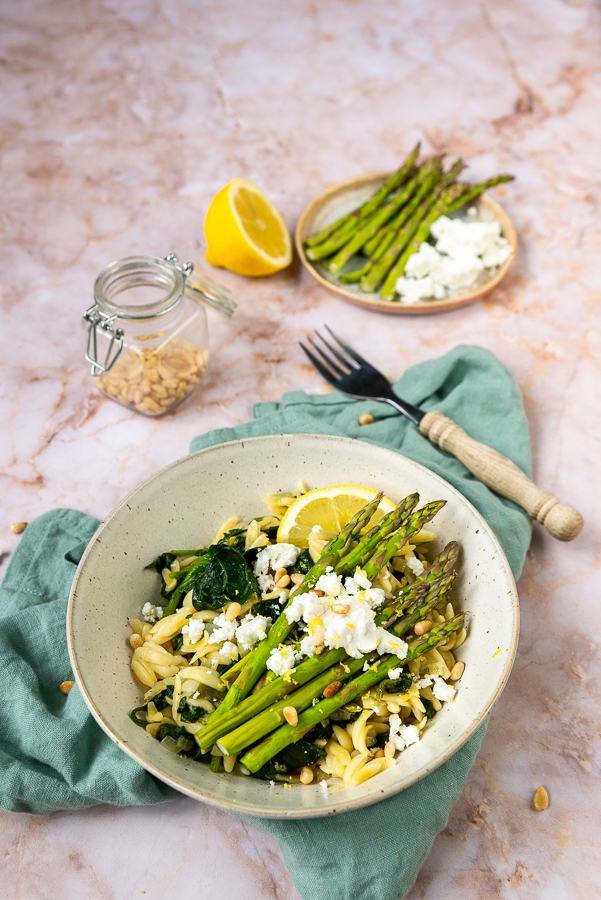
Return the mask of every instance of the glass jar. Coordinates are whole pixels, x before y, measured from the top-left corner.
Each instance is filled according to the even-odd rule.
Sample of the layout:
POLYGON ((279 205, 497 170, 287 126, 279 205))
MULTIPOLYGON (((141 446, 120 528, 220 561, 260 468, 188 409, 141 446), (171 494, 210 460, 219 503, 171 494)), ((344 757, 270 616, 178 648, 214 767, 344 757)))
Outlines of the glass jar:
POLYGON ((237 304, 228 289, 204 277, 192 276, 193 266, 190 262, 180 266, 175 255, 171 254, 164 259, 153 257, 128 257, 112 263, 99 274, 94 285, 94 305, 85 312, 83 318, 88 324, 85 358, 91 365, 91 374, 98 389, 107 396, 126 407, 147 416, 158 416, 170 411, 194 391, 207 373, 209 362, 208 336, 205 304, 230 317, 237 304))

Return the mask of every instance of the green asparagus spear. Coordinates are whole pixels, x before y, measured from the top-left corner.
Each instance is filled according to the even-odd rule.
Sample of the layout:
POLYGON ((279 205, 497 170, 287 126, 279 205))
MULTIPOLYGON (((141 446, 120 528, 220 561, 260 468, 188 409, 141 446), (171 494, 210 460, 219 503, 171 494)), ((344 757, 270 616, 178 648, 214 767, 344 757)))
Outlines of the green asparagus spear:
POLYGON ((368 559, 380 541, 387 537, 390 533, 395 532, 400 528, 411 514, 419 501, 419 494, 413 493, 402 500, 392 512, 388 514, 373 528, 368 532, 360 537, 358 543, 349 552, 342 556, 334 567, 337 573, 349 572, 352 574, 358 566, 368 559))
POLYGON ((418 533, 424 525, 431 520, 446 503, 446 501, 433 501, 411 515, 405 522, 402 527, 390 537, 386 538, 377 545, 371 557, 363 566, 367 578, 372 580, 396 552, 409 541, 411 537, 418 533))
MULTIPOLYGON (((464 622, 464 615, 460 614, 449 621, 433 627, 431 631, 413 643, 406 656, 402 659, 394 655, 380 660, 360 675, 342 686, 333 697, 322 700, 301 713, 296 726, 282 725, 261 742, 246 752, 240 760, 252 773, 256 772, 276 754, 290 744, 300 739, 313 727, 337 709, 355 699, 385 678, 390 669, 404 665, 409 661, 417 658, 430 649, 447 640, 450 635, 460 629, 464 622)), ((253 736, 251 732, 249 743, 253 743, 253 736)))
MULTIPOLYGON (((363 657, 359 659, 348 659, 330 668, 308 683, 235 729, 228 732, 217 741, 218 748, 228 755, 236 754, 275 729, 285 722, 284 708, 294 708, 299 712, 309 707, 314 699, 322 695, 324 689, 335 682, 343 683, 363 668, 365 661, 363 657)), ((375 658, 377 654, 372 654, 369 661, 375 658)))
POLYGON ((368 215, 380 205, 390 193, 398 188, 411 173, 420 149, 419 141, 401 167, 366 203, 351 213, 339 219, 316 234, 306 239, 305 246, 312 247, 322 243, 340 229, 348 223, 353 223, 368 215))
MULTIPOLYGON (((245 658, 246 662, 222 702, 207 720, 207 724, 214 719, 219 718, 239 703, 251 690, 265 670, 267 660, 273 650, 287 638, 295 623, 289 623, 283 611, 270 630, 268 636, 245 658)), ((311 570, 300 585, 291 592, 289 603, 295 595, 309 591, 329 566, 335 566, 346 548, 350 546, 362 528, 371 518, 383 496, 379 494, 355 515, 330 544, 326 552, 311 570)))
POLYGON ((380 283, 390 269, 419 229, 422 222, 426 221, 432 209, 437 208, 440 195, 427 195, 412 217, 396 234, 393 242, 379 260, 377 260, 368 273, 360 282, 360 290, 367 293, 372 293, 376 291, 380 283))
MULTIPOLYGON (((199 733, 199 740, 204 753, 220 737, 236 728, 276 701, 344 659, 345 650, 337 649, 303 661, 290 676, 281 676, 244 700, 223 719, 215 720, 199 733)), ((397 635, 402 635, 432 607, 439 602, 438 595, 448 590, 452 581, 450 577, 457 558, 458 546, 456 542, 451 542, 432 565, 422 574, 421 579, 403 590, 397 599, 378 612, 375 618, 376 624, 386 627, 396 622, 402 613, 406 614, 395 629, 397 635), (419 610, 412 616, 414 609, 419 610)), ((336 680, 333 676, 330 681, 336 680)))
MULTIPOLYGON (((402 210, 395 218, 380 229, 374 236, 363 248, 363 252, 369 257, 371 261, 379 259, 391 244, 397 231, 407 220, 410 216, 405 214, 406 210, 402 210)), ((442 188, 451 185, 466 166, 462 159, 457 159, 446 173, 442 176, 439 187, 442 188)))
POLYGON ((435 158, 422 166, 415 182, 410 182, 404 191, 395 196, 383 207, 375 213, 369 221, 355 232, 350 239, 327 264, 328 270, 333 274, 338 274, 351 257, 359 251, 367 241, 371 239, 383 225, 387 222, 411 199, 410 205, 413 210, 424 195, 430 192, 435 184, 440 178, 441 169, 440 158, 435 158), (418 197, 416 202, 414 195, 416 189, 418 197))
MULTIPOLYGON (((343 660, 347 653, 342 649, 328 651, 301 663, 289 676, 281 677, 240 703, 225 719, 220 719, 205 728, 197 737, 203 751, 207 751, 217 738, 228 735, 227 741, 220 742, 221 749, 230 754, 239 752, 246 744, 238 746, 229 736, 236 729, 236 735, 244 735, 247 731, 241 731, 241 726, 259 712, 269 707, 271 715, 260 720, 275 727, 283 721, 282 709, 286 706, 293 706, 298 710, 305 709, 317 694, 306 682, 317 685, 316 675, 326 671, 323 682, 325 686, 337 680, 343 681, 357 670, 354 660, 343 660), (333 667, 338 663, 342 663, 342 668, 334 671, 333 667), (295 689, 300 685, 305 685, 301 691, 295 689)), ((457 559, 458 549, 456 542, 451 542, 421 577, 426 580, 415 582, 403 591, 397 600, 378 613, 375 618, 376 624, 388 627, 395 622, 394 632, 400 637, 404 634, 426 615, 431 608, 438 604, 453 582, 455 574, 452 570, 457 559), (406 614, 397 622, 401 613, 406 614)), ((377 653, 362 657, 360 665, 377 657, 377 653)), ((266 727, 262 734, 266 734, 272 728, 266 727)))
POLYGON ((420 246, 428 237, 431 226, 436 219, 443 215, 447 215, 477 197, 485 190, 497 184, 513 180, 515 176, 507 175, 500 175, 465 190, 466 186, 458 183, 451 188, 454 194, 445 203, 441 201, 440 205, 430 213, 426 220, 422 223, 396 264, 390 271, 380 293, 381 299, 390 300, 394 298, 396 282, 403 273, 408 259, 414 253, 418 251, 420 246))
MULTIPOLYGON (((307 708, 326 686, 337 681, 343 682, 377 658, 376 652, 365 655, 359 659, 344 658, 344 650, 329 651, 340 655, 340 665, 334 665, 312 680, 266 709, 267 703, 260 707, 266 711, 252 719, 252 713, 244 716, 245 725, 239 715, 240 726, 236 727, 233 717, 248 700, 239 705, 227 718, 221 729, 222 739, 218 741, 219 748, 228 755, 236 754, 277 727, 285 721, 284 707, 293 707, 299 712, 307 708), (252 733, 252 741, 248 741, 248 733, 252 733)), ((406 614, 396 622, 393 630, 397 636, 402 637, 427 615, 430 610, 440 602, 455 580, 456 572, 446 571, 434 580, 422 582, 418 585, 420 591, 405 596, 400 607, 406 614)), ((294 678, 298 678, 300 669, 316 659, 313 658, 295 669, 294 678)), ((208 749, 212 743, 205 737, 202 747, 208 749)), ((394 622, 394 617, 384 627, 394 622)))
POLYGON ((311 247, 306 250, 306 255, 309 260, 316 261, 327 258, 346 245, 353 237, 357 233, 363 228, 368 226, 379 214, 381 210, 377 209, 364 217, 354 222, 350 222, 341 228, 325 241, 317 246, 311 247))
POLYGON ((346 654, 345 649, 330 649, 303 661, 289 675, 276 677, 258 691, 245 698, 223 718, 212 719, 195 737, 204 752, 213 745, 218 738, 236 728, 243 723, 307 682, 315 678, 324 671, 331 668, 343 660, 346 654))
POLYGON ((476 198, 486 190, 499 184, 515 180, 515 176, 508 174, 504 174, 494 177, 482 183, 468 188, 465 192, 452 202, 448 206, 442 214, 446 215, 461 207, 466 203, 476 198))
MULTIPOLYGON (((305 594, 312 589, 325 572, 327 567, 335 564, 338 558, 348 550, 361 530, 369 521, 378 507, 383 496, 380 492, 350 519, 339 534, 325 547, 320 557, 311 570, 300 584, 293 588, 290 594, 289 600, 298 594, 305 594)), ((231 684, 243 669, 247 669, 254 661, 254 656, 259 650, 260 645, 228 669, 222 676, 223 680, 231 684)), ((282 625, 286 620, 283 613, 277 620, 271 630, 282 625)), ((384 528, 384 518, 373 531, 384 528)), ((284 636, 279 638, 278 643, 284 640, 291 630, 290 626, 284 636)), ((213 714, 212 718, 217 715, 218 710, 222 708, 223 702, 213 714)))

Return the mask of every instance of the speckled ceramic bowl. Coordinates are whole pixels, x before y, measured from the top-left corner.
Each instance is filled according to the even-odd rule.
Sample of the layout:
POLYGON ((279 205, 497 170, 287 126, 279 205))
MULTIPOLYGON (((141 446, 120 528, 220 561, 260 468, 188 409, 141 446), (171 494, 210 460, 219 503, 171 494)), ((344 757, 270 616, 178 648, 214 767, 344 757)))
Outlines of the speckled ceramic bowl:
POLYGON ((516 651, 518 632, 518 600, 511 571, 495 536, 477 511, 449 484, 425 468, 393 452, 362 442, 336 437, 302 434, 259 437, 219 445, 183 458, 153 475, 127 496, 102 523, 80 563, 70 597, 67 627, 72 666, 82 695, 96 720, 113 741, 148 771, 185 794, 235 813, 277 818, 301 818, 335 814, 371 804, 403 790, 436 769, 465 743, 487 715, 506 683, 516 651), (221 523, 233 513, 248 519, 262 510, 261 499, 266 493, 290 489, 302 476, 311 488, 339 483, 359 483, 382 490, 394 501, 418 489, 423 502, 442 498, 448 503, 435 519, 438 550, 451 538, 461 542, 462 555, 457 592, 470 616, 469 638, 458 653, 467 665, 454 702, 443 706, 419 742, 402 753, 396 766, 355 788, 325 793, 318 785, 295 785, 292 790, 240 775, 213 774, 206 766, 171 754, 129 719, 129 711, 139 704, 143 692, 131 673, 128 618, 139 616, 142 604, 157 597, 158 576, 143 567, 162 550, 209 542, 221 523))

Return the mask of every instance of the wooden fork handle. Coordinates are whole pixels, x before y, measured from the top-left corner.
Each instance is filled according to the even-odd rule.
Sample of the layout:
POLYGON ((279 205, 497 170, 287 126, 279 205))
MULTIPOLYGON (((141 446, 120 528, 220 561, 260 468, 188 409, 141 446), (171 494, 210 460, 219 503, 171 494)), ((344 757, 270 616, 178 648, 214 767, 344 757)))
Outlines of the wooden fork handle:
POLYGON ((520 468, 502 454, 470 437, 463 429, 437 410, 427 412, 419 425, 420 431, 433 443, 456 457, 481 481, 497 493, 510 499, 524 508, 533 519, 543 524, 552 536, 563 541, 573 540, 580 532, 583 526, 583 518, 577 510, 570 506, 562 503, 550 493, 541 490, 530 480, 520 468))

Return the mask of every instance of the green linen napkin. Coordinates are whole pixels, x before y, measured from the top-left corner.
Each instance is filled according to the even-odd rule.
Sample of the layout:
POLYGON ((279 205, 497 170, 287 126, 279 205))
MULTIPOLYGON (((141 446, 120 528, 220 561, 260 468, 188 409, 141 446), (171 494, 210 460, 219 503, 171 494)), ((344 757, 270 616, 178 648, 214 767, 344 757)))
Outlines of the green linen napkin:
MULTIPOLYGON (((0 588, 0 806, 13 811, 35 813, 82 808, 99 803, 124 805, 157 803, 178 794, 153 778, 114 745, 94 722, 76 689, 64 697, 56 686, 71 675, 65 635, 66 606, 75 569, 99 522, 73 510, 54 510, 33 521, 24 534, 0 588)), ((484 725, 455 756, 426 778, 401 794, 365 809, 325 819, 290 821, 250 820, 277 837, 292 876, 304 900, 400 900, 411 887, 437 833, 445 826, 452 805, 458 797, 486 730, 484 725)), ((295 392, 286 394, 280 404, 258 403, 252 423, 215 431, 193 440, 192 450, 252 435, 302 432, 350 436, 395 449, 445 477, 475 505, 493 528, 505 551, 515 577, 519 577, 532 531, 527 513, 476 481, 459 461, 435 448, 416 428, 385 405, 346 398, 337 393, 315 396, 295 392), (375 416, 373 425, 358 426, 358 418, 365 411, 375 416)), ((530 475, 528 430, 519 389, 507 369, 490 353, 477 347, 459 347, 444 357, 409 368, 395 387, 401 397, 426 409, 437 408, 463 426, 472 436, 502 452, 530 475)))

